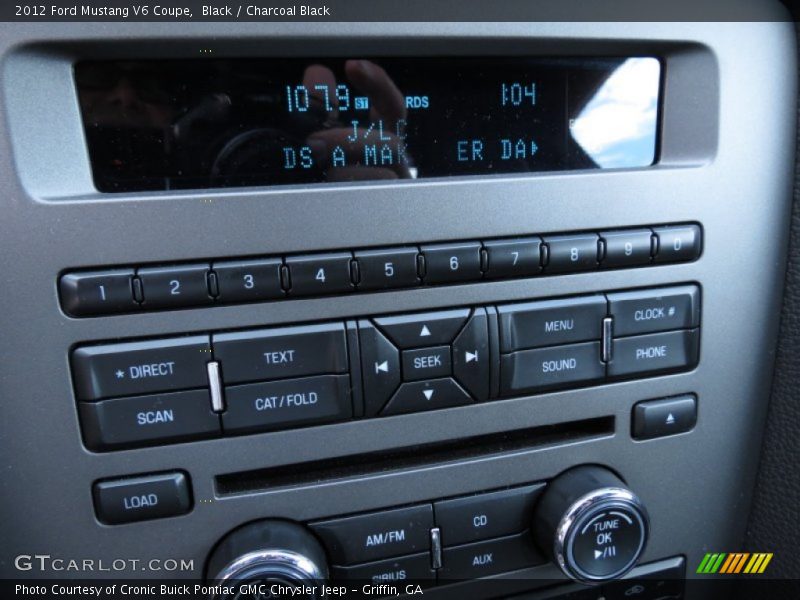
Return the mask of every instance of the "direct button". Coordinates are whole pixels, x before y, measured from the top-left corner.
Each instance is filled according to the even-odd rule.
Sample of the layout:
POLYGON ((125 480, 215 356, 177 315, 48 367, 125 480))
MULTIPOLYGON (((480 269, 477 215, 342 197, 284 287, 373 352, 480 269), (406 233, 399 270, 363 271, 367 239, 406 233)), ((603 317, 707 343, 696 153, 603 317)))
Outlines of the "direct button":
POLYGON ((536 549, 530 534, 526 533, 444 549, 442 568, 440 572, 440 579, 455 580, 470 580, 542 564, 546 561, 536 549))
POLYGON ((110 399, 98 402, 80 402, 79 407, 86 445, 93 450, 100 451, 161 443, 183 441, 220 435, 219 417, 211 409, 208 390, 194 390, 139 397, 110 399))
POLYGON ((163 474, 96 482, 93 487, 93 495, 96 513, 100 521, 107 524, 118 524, 181 515, 189 512, 192 504, 187 476, 182 473, 167 473, 163 474))
POLYGON ((182 338, 173 338, 151 341, 80 347, 73 352, 72 361, 77 397, 83 401, 118 396, 130 396, 163 391, 204 387, 208 386, 206 363, 212 360, 208 336, 193 336, 182 338))
POLYGON ((450 546, 523 532, 529 528, 533 513, 533 508, 544 487, 543 483, 529 486, 436 502, 434 508, 437 525, 442 529, 443 546, 450 546))
POLYGON ((330 373, 345 373, 348 368, 347 350, 344 324, 340 322, 287 327, 213 335, 214 357, 222 363, 223 377, 226 383, 235 383, 330 373))
POLYGON ((443 311, 396 316, 390 316, 377 318, 373 320, 399 348, 404 349, 447 344, 451 343, 466 321, 470 313, 469 309, 457 309, 443 311))
POLYGON ((635 405, 633 411, 633 437, 637 439, 650 439, 689 431, 695 426, 697 419, 697 401, 695 396, 690 395, 642 402, 635 405))
POLYGON ((460 406, 473 403, 473 399, 453 378, 446 378, 403 383, 380 414, 385 416, 460 406))
POLYGON ((634 374, 665 372, 694 366, 698 362, 699 346, 699 329, 694 329, 614 339, 612 343, 612 360, 608 366, 608 376, 622 376, 634 374))
POLYGON ((449 346, 439 346, 437 347, 408 350, 403 351, 402 358, 404 381, 413 381, 430 378, 446 376, 451 375, 451 359, 449 346))
POLYGON ((501 357, 501 392, 507 395, 530 391, 555 388, 577 383, 593 382, 603 379, 605 375, 605 366, 601 361, 599 342, 586 343, 515 352, 501 357))
POLYGON ((603 319, 608 311, 605 297, 598 295, 565 299, 548 300, 500 306, 497 307, 500 319, 500 338, 501 352, 505 353, 523 349, 600 339, 603 319))
POLYGON ((433 526, 433 510, 430 504, 422 505, 323 521, 310 524, 311 529, 321 538, 328 551, 332 564, 349 565, 397 556, 428 551, 430 547, 430 531, 433 526))
POLYGON ((326 375, 305 378, 226 387, 227 410, 222 416, 223 429, 227 433, 236 433, 282 429, 339 421, 351 418, 353 413, 348 375, 326 375))
POLYGON ((633 291, 608 294, 609 311, 614 320, 613 327, 614 336, 618 337, 676 329, 690 329, 698 326, 700 319, 700 297, 699 288, 695 285, 686 285, 673 287, 633 291))

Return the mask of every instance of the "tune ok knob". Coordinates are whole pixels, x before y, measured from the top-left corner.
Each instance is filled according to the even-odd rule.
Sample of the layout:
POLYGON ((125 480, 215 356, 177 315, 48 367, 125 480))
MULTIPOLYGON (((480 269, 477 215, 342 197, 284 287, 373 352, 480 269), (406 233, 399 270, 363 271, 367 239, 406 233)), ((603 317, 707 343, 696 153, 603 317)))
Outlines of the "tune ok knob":
POLYGON ((251 523, 233 531, 224 537, 213 550, 207 564, 207 579, 213 584, 222 588, 234 588, 238 591, 231 598, 251 595, 239 592, 244 584, 253 584, 250 589, 257 590, 253 595, 264 597, 288 597, 303 599, 317 598, 321 593, 321 588, 328 576, 326 556, 322 546, 312 534, 302 526, 292 522, 275 520, 264 520, 251 523), (296 591, 286 592, 291 587, 296 591))
POLYGON ((637 496, 611 471, 597 466, 580 466, 561 474, 548 485, 537 506, 534 518, 533 530, 540 548, 571 578, 589 583, 605 581, 622 577, 634 566, 644 550, 648 536, 648 516, 645 508, 637 496))

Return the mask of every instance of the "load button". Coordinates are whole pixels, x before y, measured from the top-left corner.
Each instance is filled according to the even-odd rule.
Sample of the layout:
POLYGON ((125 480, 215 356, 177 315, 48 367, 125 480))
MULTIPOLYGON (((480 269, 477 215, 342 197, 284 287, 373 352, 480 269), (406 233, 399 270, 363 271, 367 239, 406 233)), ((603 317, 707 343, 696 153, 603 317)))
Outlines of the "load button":
POLYGON ((96 512, 99 520, 107 524, 119 524, 151 519, 175 516, 189 512, 191 505, 188 479, 185 474, 178 472, 98 482, 93 486, 93 494, 96 512))

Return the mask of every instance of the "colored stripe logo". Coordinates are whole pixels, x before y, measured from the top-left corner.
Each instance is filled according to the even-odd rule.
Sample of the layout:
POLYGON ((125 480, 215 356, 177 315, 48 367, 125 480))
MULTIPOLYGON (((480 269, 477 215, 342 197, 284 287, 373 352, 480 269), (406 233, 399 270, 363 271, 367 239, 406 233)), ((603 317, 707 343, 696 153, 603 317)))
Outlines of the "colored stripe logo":
POLYGON ((773 557, 773 553, 707 553, 696 570, 697 574, 759 574, 763 573, 773 557))

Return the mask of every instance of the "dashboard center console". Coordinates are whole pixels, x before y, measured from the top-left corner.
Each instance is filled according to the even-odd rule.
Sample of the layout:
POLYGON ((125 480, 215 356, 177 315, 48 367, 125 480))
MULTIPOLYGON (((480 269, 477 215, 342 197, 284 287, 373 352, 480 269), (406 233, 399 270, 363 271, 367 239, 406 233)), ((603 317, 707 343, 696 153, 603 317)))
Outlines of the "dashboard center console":
POLYGON ((226 598, 225 583, 274 584, 318 598, 317 585, 417 585, 433 598, 627 598, 634 577, 652 597, 692 597, 682 583, 709 550, 736 551, 744 533, 769 390, 784 267, 794 131, 794 33, 789 23, 725 23, 523 23, 263 24, 254 28, 195 23, 190 33, 161 23, 145 28, 70 26, 45 37, 34 27, 7 28, 0 38, 4 92, 0 133, 3 192, 0 382, 5 400, 0 435, 11 479, 0 499, 3 515, 24 507, 35 518, 6 525, 0 570, 5 578, 59 577, 62 573, 17 570, 13 556, 46 549, 55 556, 187 561, 185 571, 121 571, 120 578, 194 578, 226 598))

